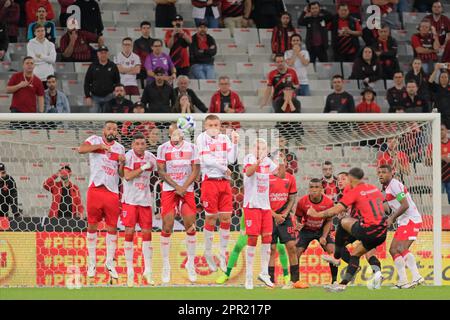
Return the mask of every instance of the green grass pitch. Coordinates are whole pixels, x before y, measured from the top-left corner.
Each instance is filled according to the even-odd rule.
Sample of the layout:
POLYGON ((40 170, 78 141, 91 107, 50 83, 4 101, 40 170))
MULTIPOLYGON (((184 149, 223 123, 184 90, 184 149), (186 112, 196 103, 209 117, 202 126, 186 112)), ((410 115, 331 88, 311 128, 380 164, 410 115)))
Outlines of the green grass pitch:
POLYGON ((37 299, 46 300, 50 299, 63 300, 93 300, 97 299, 118 300, 165 300, 169 298, 175 300, 219 300, 223 299, 250 300, 424 300, 450 300, 450 286, 435 287, 431 286, 423 286, 406 290, 394 290, 389 287, 384 287, 378 290, 370 290, 365 287, 349 287, 345 292, 335 293, 326 292, 322 287, 316 287, 305 289, 299 289, 283 290, 279 288, 271 289, 263 287, 257 287, 253 290, 247 290, 242 287, 138 287, 134 288, 118 287, 85 287, 80 289, 54 288, 0 288, 0 300, 17 299, 32 300, 37 299))

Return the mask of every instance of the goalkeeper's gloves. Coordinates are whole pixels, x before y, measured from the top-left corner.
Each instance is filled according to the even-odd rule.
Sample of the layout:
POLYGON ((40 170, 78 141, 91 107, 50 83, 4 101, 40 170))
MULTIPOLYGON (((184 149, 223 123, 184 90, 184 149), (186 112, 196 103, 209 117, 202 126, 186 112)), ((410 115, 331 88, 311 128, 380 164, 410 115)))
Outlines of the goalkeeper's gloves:
POLYGON ((148 162, 146 163, 139 168, 143 171, 141 172, 143 172, 151 168, 151 163, 148 162))

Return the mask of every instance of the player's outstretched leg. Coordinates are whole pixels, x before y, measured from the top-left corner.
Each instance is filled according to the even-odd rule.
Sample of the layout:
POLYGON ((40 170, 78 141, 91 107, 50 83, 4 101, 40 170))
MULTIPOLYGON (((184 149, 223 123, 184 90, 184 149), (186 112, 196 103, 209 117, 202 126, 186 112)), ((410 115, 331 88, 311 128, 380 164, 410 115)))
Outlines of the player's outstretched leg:
POLYGON ((412 285, 414 286, 422 284, 425 281, 423 277, 421 276, 417 267, 415 256, 407 249, 401 253, 405 261, 406 265, 411 272, 412 276, 412 285))
MULTIPOLYGON (((337 280, 338 270, 338 266, 335 264, 331 262, 329 262, 330 271, 331 277, 331 283, 335 283, 337 280)), ((335 248, 335 244, 331 242, 328 242, 325 247, 322 248, 330 255, 328 256, 332 257, 334 254, 335 248)))
POLYGON ((229 257, 226 272, 221 275, 216 281, 217 284, 224 284, 229 278, 231 274, 231 272, 234 267, 235 266, 241 252, 247 244, 248 239, 247 235, 241 233, 238 238, 234 247, 229 257))
POLYGON ((134 266, 133 264, 134 246, 133 242, 134 238, 134 232, 135 232, 134 228, 128 227, 126 227, 125 230, 124 252, 126 262, 127 270, 127 283, 128 287, 133 287, 134 285, 134 266))
POLYGON ((381 283, 383 279, 382 273, 381 270, 381 263, 375 254, 376 254, 376 249, 371 250, 365 254, 365 256, 372 269, 373 273, 373 279, 374 287, 378 289, 381 287, 381 283))

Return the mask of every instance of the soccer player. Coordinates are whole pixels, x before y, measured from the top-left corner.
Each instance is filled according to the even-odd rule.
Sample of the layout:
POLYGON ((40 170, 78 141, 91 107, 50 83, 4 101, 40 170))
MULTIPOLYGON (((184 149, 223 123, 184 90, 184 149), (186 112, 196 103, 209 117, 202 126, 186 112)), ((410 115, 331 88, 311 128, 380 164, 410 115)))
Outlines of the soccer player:
MULTIPOLYGON (((299 233, 297 245, 297 256, 299 260, 304 252, 306 251, 310 243, 315 240, 319 241, 322 248, 329 254, 334 254, 334 240, 330 235, 332 224, 331 219, 320 217, 312 217, 306 214, 310 208, 322 211, 333 207, 333 201, 324 194, 322 179, 312 178, 309 183, 309 192, 298 201, 296 209, 297 223, 297 228, 300 232, 299 233)), ((337 277, 338 269, 334 264, 329 263, 332 280, 332 283, 336 281, 337 277)), ((310 286, 307 283, 302 281, 294 286, 298 288, 307 288, 310 286)))
POLYGON ((345 217, 341 219, 337 227, 336 234, 336 252, 340 252, 349 238, 352 238, 360 241, 351 253, 350 261, 345 274, 341 282, 328 287, 328 291, 337 292, 345 290, 348 284, 352 279, 358 269, 361 256, 380 245, 386 240, 387 228, 386 216, 384 214, 383 202, 384 198, 381 192, 376 186, 362 182, 364 175, 364 170, 354 167, 349 172, 349 177, 351 189, 347 191, 339 202, 331 208, 323 211, 317 212, 313 207, 309 208, 307 214, 312 217, 319 218, 329 218, 345 211, 352 204, 353 210, 358 214, 354 217, 345 217))
POLYGON ((175 214, 178 213, 182 215, 186 233, 187 259, 186 268, 188 273, 188 277, 191 282, 196 282, 195 260, 196 244, 196 209, 194 189, 194 181, 198 175, 200 168, 196 146, 188 141, 184 141, 184 133, 178 129, 176 123, 172 123, 169 128, 170 141, 167 142, 158 147, 157 156, 158 168, 159 176, 164 180, 161 195, 161 215, 163 220, 162 224, 161 239, 161 251, 163 260, 162 277, 163 284, 170 282, 170 271, 171 271, 169 259, 170 239, 173 229, 175 214))
POLYGON ((277 243, 284 244, 288 253, 290 269, 290 280, 283 288, 288 289, 292 288, 294 283, 299 282, 299 266, 296 249, 296 233, 291 213, 293 208, 296 203, 297 190, 295 177, 288 173, 285 173, 285 177, 283 178, 273 174, 269 176, 269 195, 273 224, 271 248, 271 253, 269 263, 269 273, 272 282, 275 282, 275 258, 277 250, 277 243))
POLYGON ((147 151, 146 139, 143 134, 139 133, 133 137, 131 145, 132 149, 126 153, 125 157, 123 189, 122 198, 122 213, 121 218, 122 222, 125 227, 125 235, 124 250, 127 269, 127 283, 129 287, 134 287, 133 246, 134 235, 136 223, 141 227, 142 241, 142 249, 144 264, 144 270, 143 275, 148 284, 155 284, 152 280, 152 268, 151 264, 152 254, 151 240, 152 234, 152 197, 150 187, 150 179, 153 171, 157 169, 156 157, 151 152, 147 151))
POLYGON ((123 177, 123 165, 125 161, 125 150, 123 146, 116 141, 118 133, 118 127, 116 123, 112 121, 107 121, 104 126, 102 136, 93 135, 88 138, 81 145, 77 151, 81 154, 89 153, 90 172, 89 187, 87 193, 87 211, 88 225, 87 236, 88 264, 87 277, 94 277, 96 273, 96 259, 97 231, 98 223, 105 219, 107 232, 106 239, 106 259, 105 266, 109 273, 111 279, 118 279, 118 274, 113 260, 115 255, 117 244, 117 224, 120 213, 119 188, 119 183, 120 177, 123 177))
POLYGON ((204 126, 206 130, 198 136, 196 141, 196 145, 198 149, 202 175, 201 194, 201 202, 205 210, 204 243, 205 250, 204 255, 210 270, 214 272, 217 271, 217 266, 213 258, 212 252, 213 234, 217 219, 220 221, 220 228, 219 232, 220 240, 220 251, 219 260, 222 271, 226 272, 226 251, 229 239, 231 219, 231 215, 233 208, 230 181, 231 172, 228 168, 228 164, 235 163, 237 159, 239 136, 235 130, 231 133, 231 139, 226 135, 220 133, 221 125, 221 121, 217 115, 211 114, 205 118, 204 126))
POLYGON ((274 286, 270 278, 268 271, 271 247, 273 223, 269 194, 269 175, 278 173, 280 178, 285 178, 285 172, 284 155, 279 153, 278 165, 268 157, 268 150, 266 140, 258 138, 255 142, 252 152, 244 157, 243 165, 244 181, 244 201, 243 205, 244 209, 246 228, 246 232, 248 239, 246 253, 246 274, 245 289, 253 289, 253 262, 258 238, 261 234, 262 241, 261 250, 261 271, 257 278, 270 288, 274 286))
POLYGON ((393 213, 387 218, 387 226, 389 227, 397 221, 398 227, 391 243, 389 251, 392 257, 399 276, 399 280, 395 287, 400 288, 411 288, 423 283, 424 279, 419 273, 414 255, 408 250, 416 239, 422 224, 422 218, 410 194, 402 183, 393 177, 393 171, 391 165, 383 164, 378 169, 378 175, 380 183, 382 184, 386 194, 386 200, 393 213), (405 266, 409 268, 412 274, 412 282, 408 283, 405 266))

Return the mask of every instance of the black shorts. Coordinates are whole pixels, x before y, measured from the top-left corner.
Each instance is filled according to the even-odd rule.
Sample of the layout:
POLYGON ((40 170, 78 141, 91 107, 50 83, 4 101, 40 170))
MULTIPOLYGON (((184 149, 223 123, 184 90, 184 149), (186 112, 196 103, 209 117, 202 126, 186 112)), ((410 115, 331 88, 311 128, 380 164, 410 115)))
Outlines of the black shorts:
POLYGON ((361 225, 359 221, 355 222, 351 229, 351 235, 361 242, 365 249, 369 251, 373 249, 382 244, 386 240, 387 230, 386 226, 382 225, 371 226, 367 227, 361 225))
MULTIPOLYGON (((319 240, 322 235, 323 231, 324 230, 314 231, 306 229, 302 229, 301 231, 300 229, 299 237, 296 246, 299 248, 303 248, 306 250, 311 242, 314 240, 320 241, 319 240)), ((334 240, 329 233, 327 236, 326 240, 327 244, 334 244, 334 240)))
POLYGON ((283 223, 277 225, 274 219, 273 223, 272 240, 271 244, 277 244, 279 239, 280 243, 284 244, 290 241, 294 241, 296 240, 296 236, 294 226, 291 218, 287 217, 283 223))

